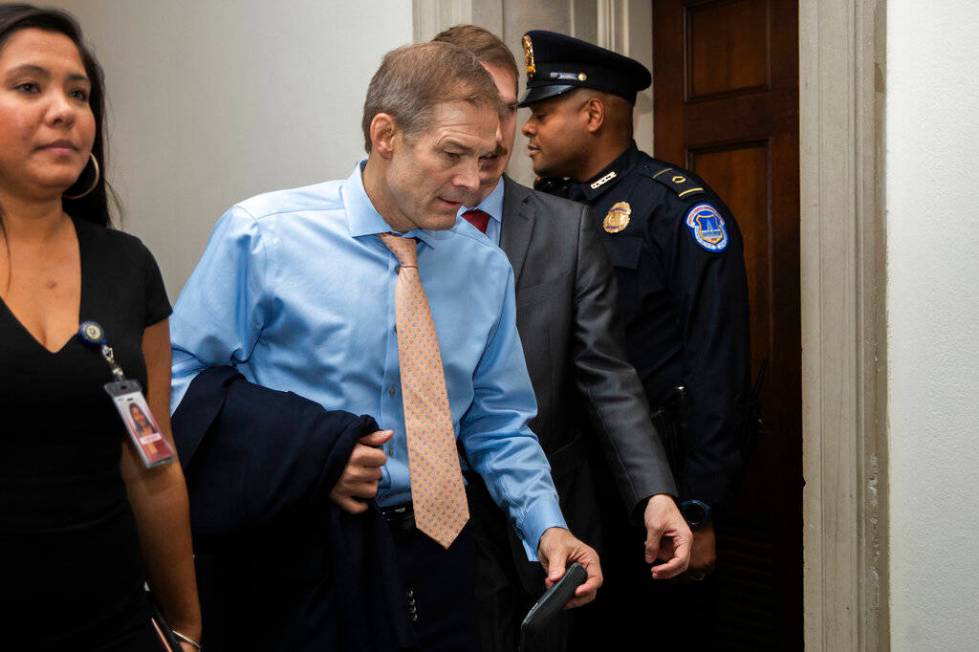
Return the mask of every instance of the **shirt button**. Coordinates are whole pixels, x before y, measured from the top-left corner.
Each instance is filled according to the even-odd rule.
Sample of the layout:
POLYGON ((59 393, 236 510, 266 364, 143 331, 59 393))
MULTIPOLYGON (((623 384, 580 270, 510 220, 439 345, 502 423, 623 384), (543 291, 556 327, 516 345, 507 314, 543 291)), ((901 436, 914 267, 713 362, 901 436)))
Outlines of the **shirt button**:
POLYGON ((388 392, 389 396, 394 396, 396 392, 396 388, 392 386, 388 388, 388 392))

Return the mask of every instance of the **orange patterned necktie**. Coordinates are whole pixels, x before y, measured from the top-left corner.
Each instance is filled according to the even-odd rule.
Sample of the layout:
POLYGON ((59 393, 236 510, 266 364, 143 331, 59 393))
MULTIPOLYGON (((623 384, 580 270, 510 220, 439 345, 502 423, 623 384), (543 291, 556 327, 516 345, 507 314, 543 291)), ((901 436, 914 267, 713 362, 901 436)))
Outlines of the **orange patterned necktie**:
POLYGON ((382 241, 401 263, 395 290, 396 325, 412 498, 417 528, 448 549, 468 520, 469 514, 447 394, 441 356, 430 308, 417 267, 417 241, 388 233, 380 235, 382 241))

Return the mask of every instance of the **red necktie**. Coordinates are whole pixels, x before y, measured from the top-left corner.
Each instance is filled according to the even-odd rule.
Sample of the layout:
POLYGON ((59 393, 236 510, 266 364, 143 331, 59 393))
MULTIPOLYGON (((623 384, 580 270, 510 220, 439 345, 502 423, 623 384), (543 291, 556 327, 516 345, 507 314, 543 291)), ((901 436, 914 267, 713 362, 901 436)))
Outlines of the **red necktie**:
POLYGON ((490 217, 486 212, 478 209, 472 209, 464 212, 462 217, 483 233, 486 233, 487 228, 490 217))

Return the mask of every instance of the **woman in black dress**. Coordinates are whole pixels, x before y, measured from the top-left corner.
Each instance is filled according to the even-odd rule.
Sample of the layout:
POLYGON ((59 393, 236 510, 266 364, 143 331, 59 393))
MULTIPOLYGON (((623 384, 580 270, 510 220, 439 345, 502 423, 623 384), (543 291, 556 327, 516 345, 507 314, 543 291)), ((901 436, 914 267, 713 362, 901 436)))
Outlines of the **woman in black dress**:
MULTIPOLYGON (((12 650, 67 650, 158 651, 164 649, 144 586, 147 580, 169 624, 188 639, 200 640, 201 626, 192 558, 186 489, 179 463, 146 470, 136 454, 111 399, 102 387, 113 378, 99 351, 85 346, 76 334, 81 321, 99 321, 126 376, 140 381, 162 433, 171 443, 168 408, 170 384, 169 305, 156 262, 138 239, 110 228, 103 148, 103 96, 100 69, 83 45, 76 23, 64 13, 0 3, 0 648, 12 650)), ((188 642, 181 644, 185 652, 196 649, 188 642)))

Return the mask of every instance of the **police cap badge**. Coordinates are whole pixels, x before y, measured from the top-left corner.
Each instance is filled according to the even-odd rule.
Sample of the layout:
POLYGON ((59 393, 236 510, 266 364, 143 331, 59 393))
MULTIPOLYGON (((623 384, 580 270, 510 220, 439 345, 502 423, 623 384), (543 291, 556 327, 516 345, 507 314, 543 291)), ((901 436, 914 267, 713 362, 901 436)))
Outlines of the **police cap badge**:
POLYGON ((536 72, 536 67, 534 57, 533 44, 530 34, 525 34, 522 39, 526 68, 527 77, 532 77, 536 72))

